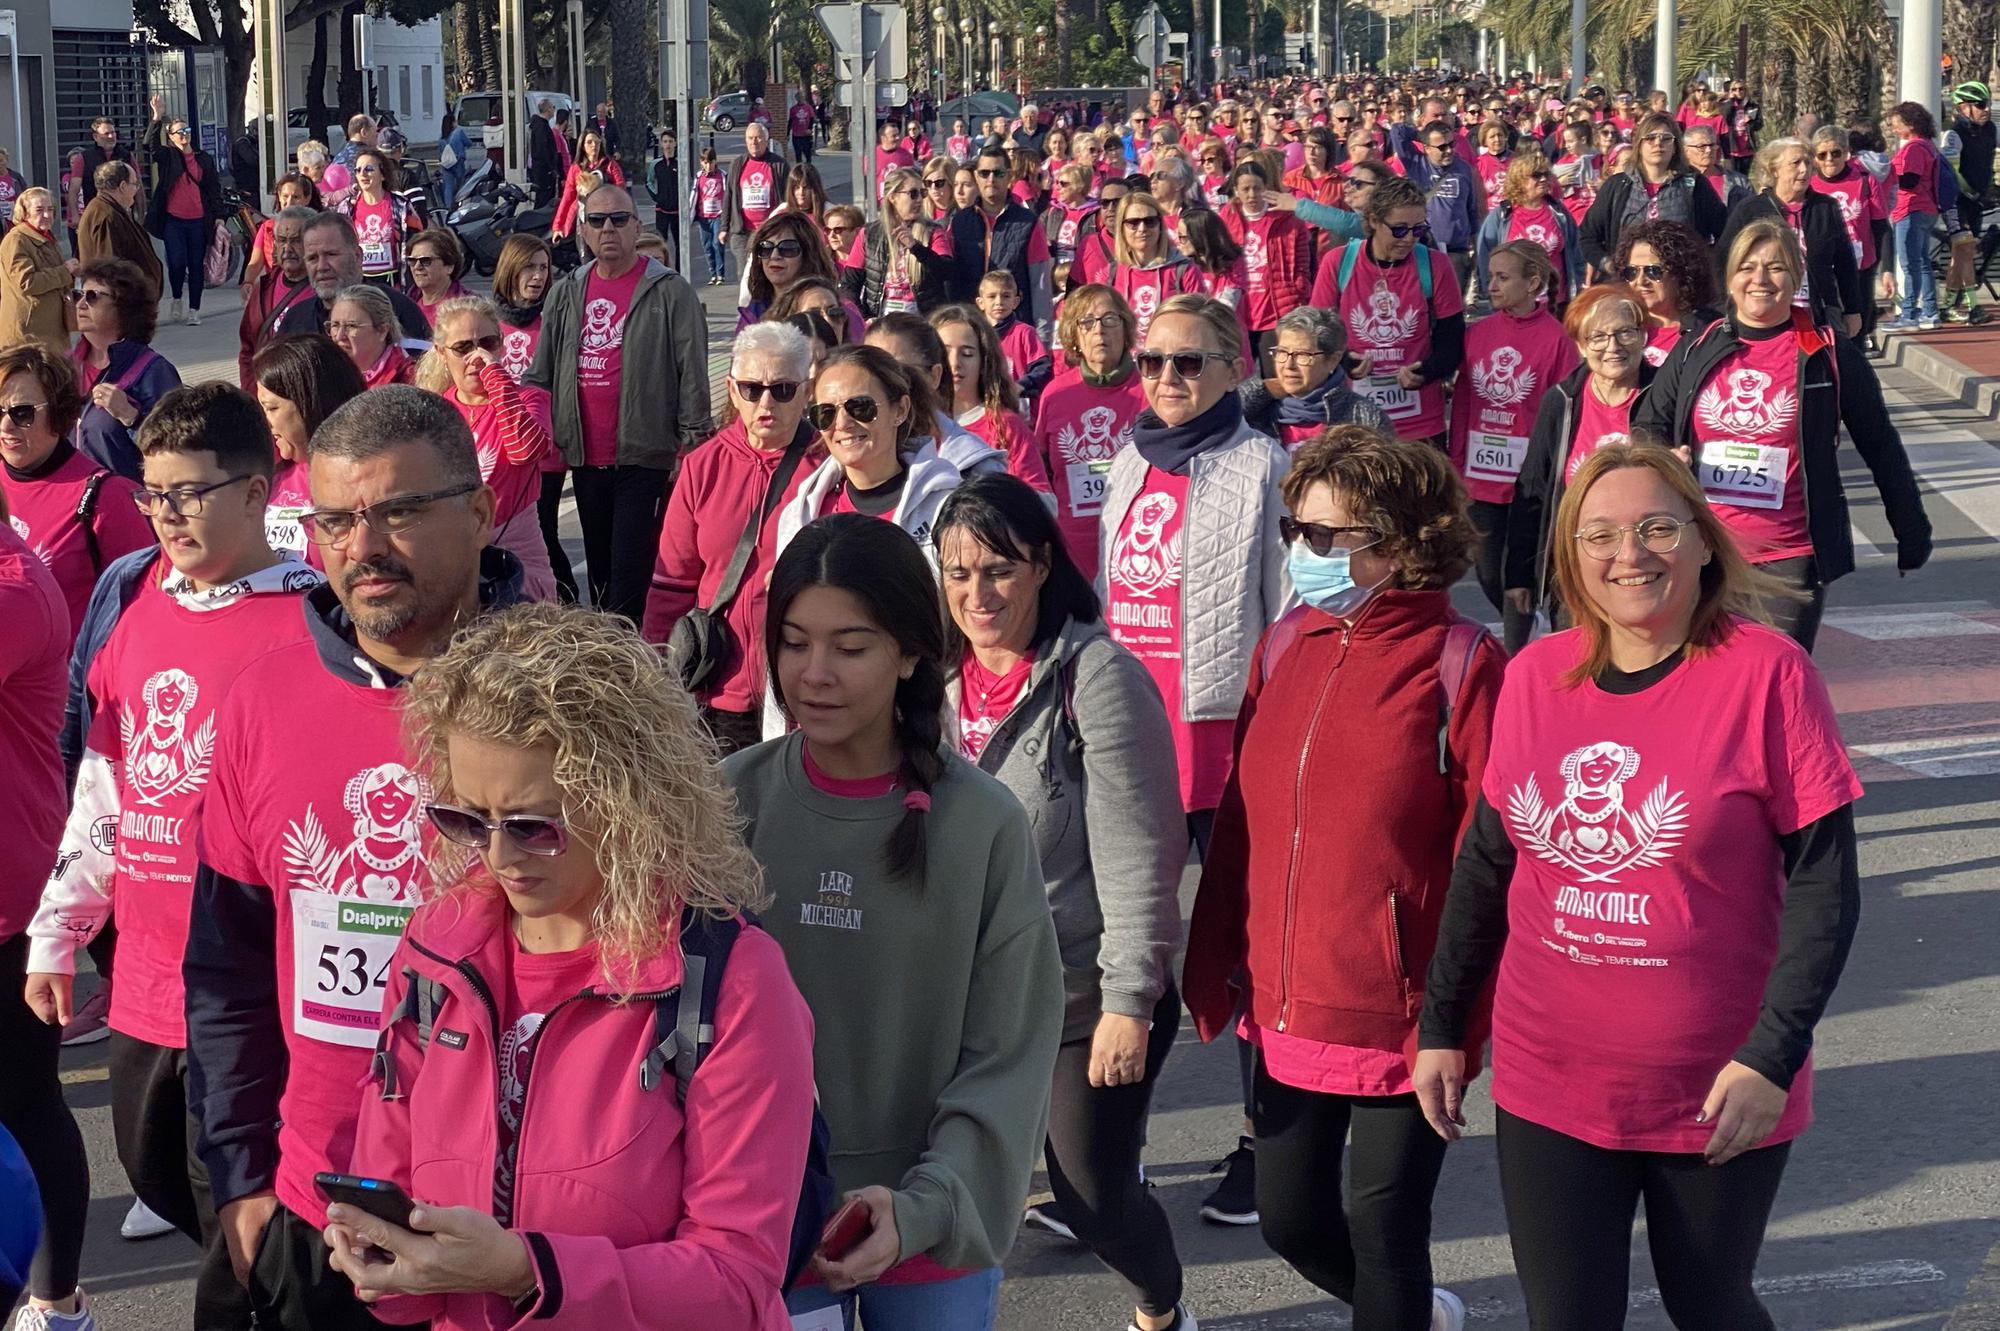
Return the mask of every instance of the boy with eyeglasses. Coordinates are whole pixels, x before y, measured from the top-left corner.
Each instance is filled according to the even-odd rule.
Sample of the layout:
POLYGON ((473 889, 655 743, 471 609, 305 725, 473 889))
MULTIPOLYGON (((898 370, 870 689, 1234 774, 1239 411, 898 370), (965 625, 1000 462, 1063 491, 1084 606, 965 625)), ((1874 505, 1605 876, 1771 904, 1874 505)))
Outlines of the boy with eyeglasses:
POLYGON ((299 598, 322 580, 317 572, 270 549, 263 521, 274 463, 260 406, 235 386, 209 383, 175 390, 160 400, 139 432, 145 484, 132 498, 150 518, 160 544, 115 560, 93 595, 72 669, 65 747, 83 739, 72 802, 61 845, 31 926, 26 1001, 43 1021, 59 1025, 73 1014, 75 953, 114 917, 120 937, 108 1050, 113 1129, 118 1152, 136 1197, 204 1250, 196 1288, 197 1327, 250 1327, 248 1294, 232 1274, 203 1165, 190 1158, 191 1102, 181 965, 191 914, 199 814, 215 753, 215 711, 245 664, 306 633, 299 598))

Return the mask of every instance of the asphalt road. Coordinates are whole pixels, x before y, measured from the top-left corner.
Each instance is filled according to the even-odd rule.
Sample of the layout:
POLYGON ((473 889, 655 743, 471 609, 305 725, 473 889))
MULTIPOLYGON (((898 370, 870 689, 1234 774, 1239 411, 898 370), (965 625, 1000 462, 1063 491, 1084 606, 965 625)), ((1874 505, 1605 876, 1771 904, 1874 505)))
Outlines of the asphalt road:
MULTIPOLYGON (((1847 975, 1819 1032, 1817 1123, 1796 1146, 1760 1270, 1774 1319, 1788 1331, 1939 1330, 2000 1235, 2000 1139, 1991 1129, 1993 1087, 2000 1084, 2000 987, 1993 939, 2000 901, 2000 429, 1955 408, 1899 370, 1883 377, 1938 526, 1937 554, 1929 568, 1906 580, 1895 575, 1892 541, 1859 462, 1847 453, 1854 524, 1864 543, 1861 571, 1836 586, 1818 654, 1868 790, 1858 809, 1866 912, 1847 975)), ((1196 1216, 1211 1164, 1235 1142, 1239 1116, 1234 1052, 1200 1045, 1185 1029, 1159 1089, 1145 1162, 1188 1266, 1187 1303, 1210 1331, 1288 1331, 1349 1325, 1344 1311, 1270 1256, 1256 1231, 1203 1225, 1196 1216)), ((94 1194, 83 1276, 106 1329, 189 1325, 193 1250, 177 1236, 130 1244, 116 1234, 131 1198, 111 1145, 102 1045, 65 1054, 69 1095, 90 1147, 94 1194)), ((1511 1331, 1527 1326, 1512 1270, 1495 1174, 1490 1106, 1481 1083, 1471 1098, 1471 1133, 1451 1151, 1438 1195, 1435 1252, 1439 1279, 1466 1298, 1475 1325, 1511 1331)), ((1008 1264, 1000 1325, 1056 1331, 1123 1326, 1130 1308, 1121 1284, 1085 1252, 1035 1232, 1024 1232, 1008 1264)), ((212 295, 202 329, 163 328, 155 345, 192 379, 234 376, 234 292, 212 295)), ((1634 1242, 1632 1328, 1668 1327, 1653 1290, 1642 1230, 1634 1242)), ((733 292, 701 287, 718 360, 733 324, 733 292)), ((1461 609, 1488 613, 1471 586, 1459 588, 1461 609)), ((846 158, 824 160, 844 184, 846 158)))

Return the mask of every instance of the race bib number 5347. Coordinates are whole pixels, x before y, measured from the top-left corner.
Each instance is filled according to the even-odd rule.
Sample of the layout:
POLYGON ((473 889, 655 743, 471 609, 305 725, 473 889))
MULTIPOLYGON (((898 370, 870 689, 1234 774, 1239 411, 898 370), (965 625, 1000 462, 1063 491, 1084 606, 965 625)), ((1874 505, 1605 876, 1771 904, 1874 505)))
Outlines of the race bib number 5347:
POLYGON ((372 1049, 380 1023, 389 967, 413 908, 295 889, 291 894, 294 952, 293 1030, 301 1036, 341 1045, 372 1049))

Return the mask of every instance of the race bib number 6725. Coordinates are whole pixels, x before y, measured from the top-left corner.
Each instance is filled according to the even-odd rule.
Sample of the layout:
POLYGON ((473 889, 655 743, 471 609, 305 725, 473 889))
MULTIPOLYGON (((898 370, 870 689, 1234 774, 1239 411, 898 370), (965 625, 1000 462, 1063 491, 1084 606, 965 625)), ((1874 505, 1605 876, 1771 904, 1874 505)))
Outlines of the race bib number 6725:
POLYGON ((1696 473, 1710 502, 1750 508, 1778 509, 1783 506, 1790 452, 1785 447, 1730 440, 1709 440, 1702 445, 1696 473))
POLYGON ((330 1043, 372 1049, 379 1028, 390 964, 413 908, 296 889, 291 894, 294 954, 293 1029, 297 1034, 330 1043))

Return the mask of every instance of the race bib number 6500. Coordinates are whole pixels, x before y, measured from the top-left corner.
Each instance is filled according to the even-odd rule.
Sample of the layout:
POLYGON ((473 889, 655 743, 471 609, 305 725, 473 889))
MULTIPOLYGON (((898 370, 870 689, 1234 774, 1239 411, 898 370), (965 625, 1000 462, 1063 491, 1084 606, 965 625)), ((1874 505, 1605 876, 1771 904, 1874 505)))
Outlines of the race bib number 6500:
POLYGON ((297 1034, 335 1044, 372 1049, 380 1023, 389 967, 413 908, 295 889, 291 894, 294 952, 293 1028, 297 1034))

